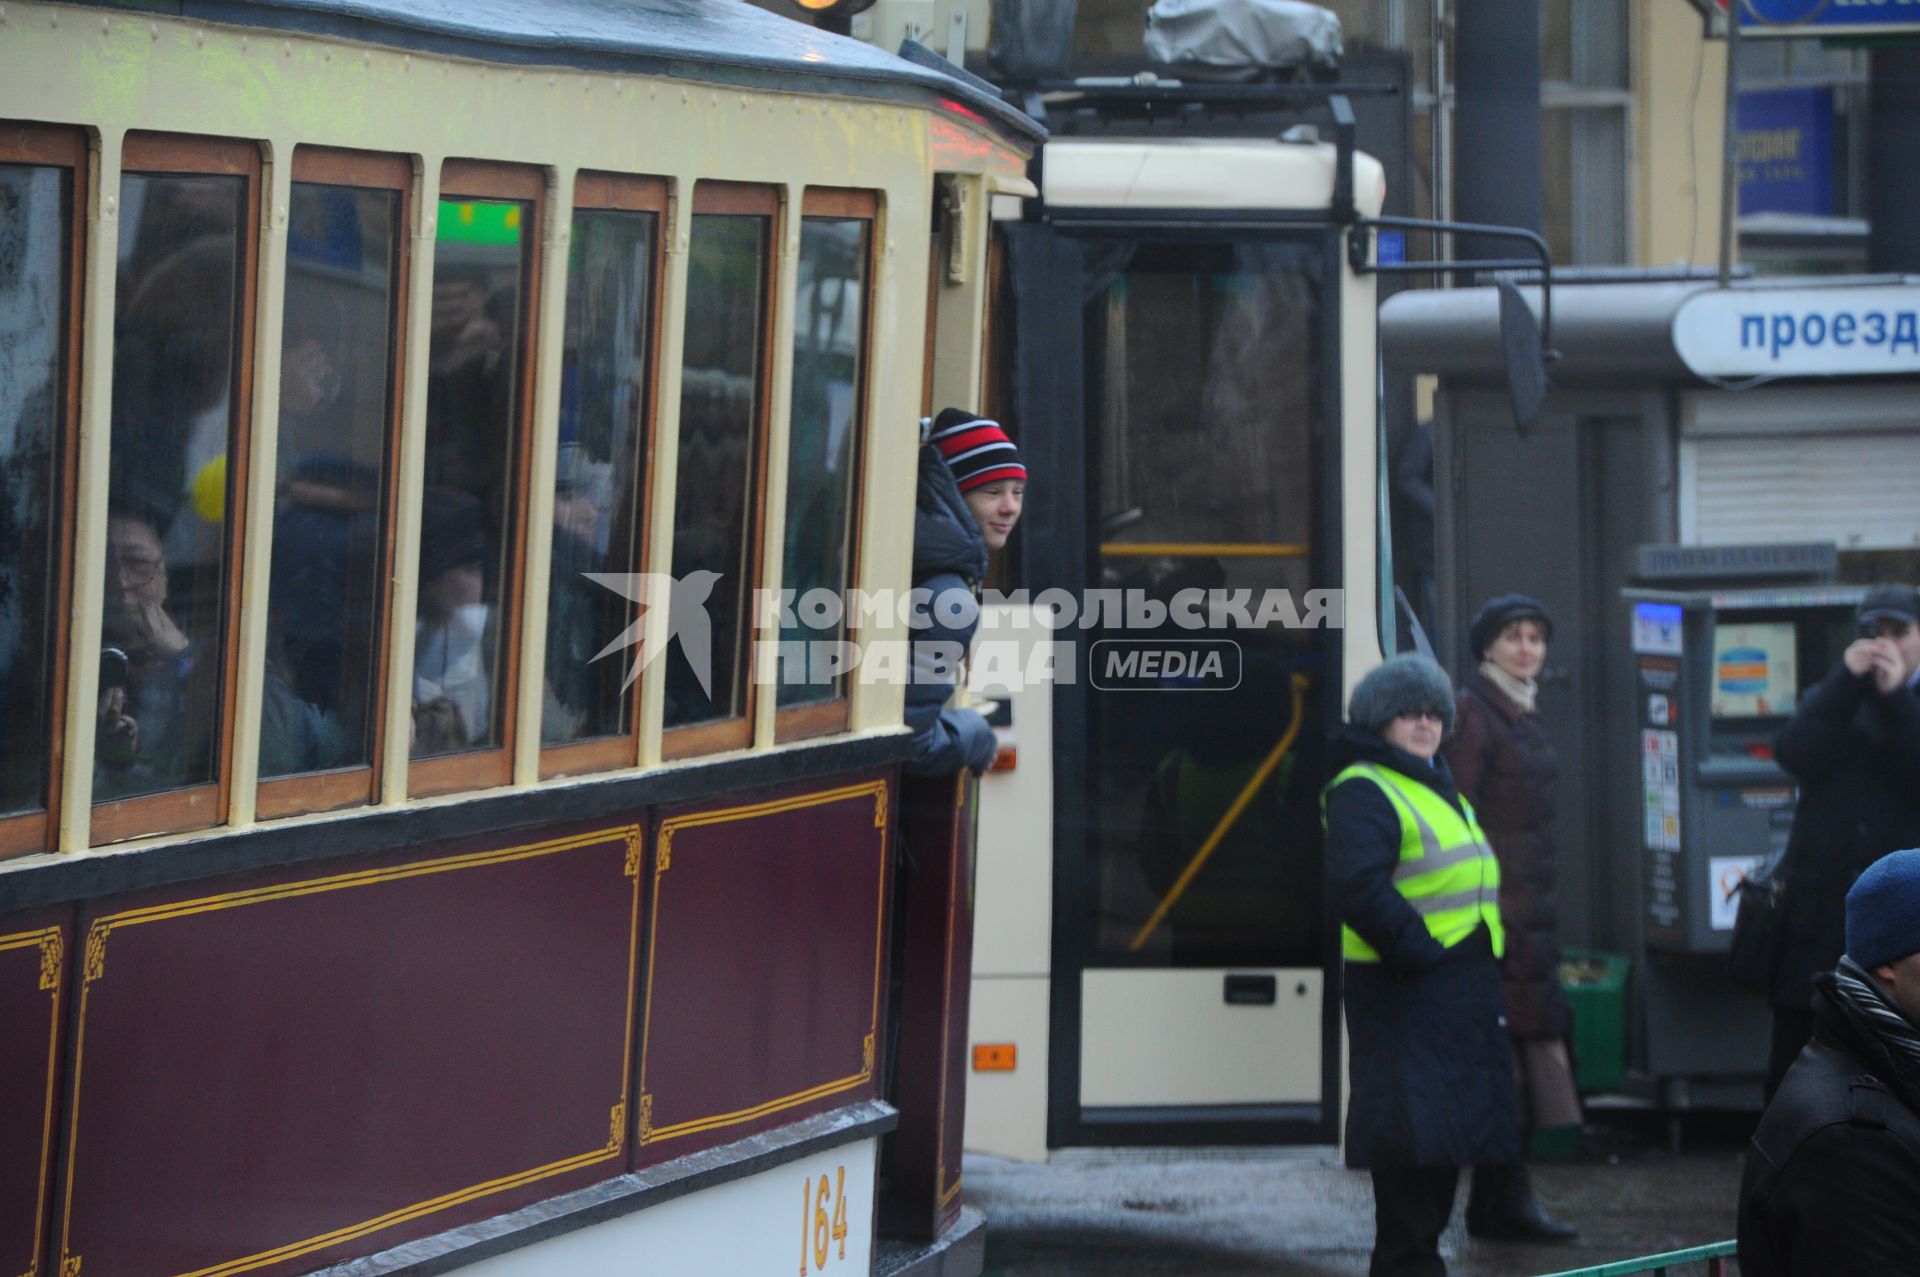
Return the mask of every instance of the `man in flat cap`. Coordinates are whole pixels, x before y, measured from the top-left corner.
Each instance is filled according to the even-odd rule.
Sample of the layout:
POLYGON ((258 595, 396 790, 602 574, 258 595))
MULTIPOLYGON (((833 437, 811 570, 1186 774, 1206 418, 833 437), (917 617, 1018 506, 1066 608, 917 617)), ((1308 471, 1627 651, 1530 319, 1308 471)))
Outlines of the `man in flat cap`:
POLYGON ((1866 867, 1893 850, 1920 846, 1920 699, 1914 687, 1920 676, 1920 591, 1909 585, 1887 584, 1868 590, 1859 608, 1858 634, 1830 675, 1808 691, 1774 745, 1776 761, 1799 783, 1799 799, 1780 874, 1785 884, 1783 921, 1768 1000, 1773 1010, 1773 1033, 1766 1078, 1769 1097, 1811 1033, 1813 981, 1831 968, 1843 950, 1844 894, 1866 867))

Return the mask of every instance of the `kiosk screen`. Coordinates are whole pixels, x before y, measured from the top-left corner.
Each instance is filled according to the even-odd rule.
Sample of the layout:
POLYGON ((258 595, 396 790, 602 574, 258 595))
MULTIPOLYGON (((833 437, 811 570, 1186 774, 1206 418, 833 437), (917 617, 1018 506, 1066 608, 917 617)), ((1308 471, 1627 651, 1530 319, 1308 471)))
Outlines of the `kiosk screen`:
POLYGON ((1794 713, 1799 685, 1795 625, 1789 620, 1716 625, 1714 633, 1711 709, 1714 719, 1783 717, 1794 713))

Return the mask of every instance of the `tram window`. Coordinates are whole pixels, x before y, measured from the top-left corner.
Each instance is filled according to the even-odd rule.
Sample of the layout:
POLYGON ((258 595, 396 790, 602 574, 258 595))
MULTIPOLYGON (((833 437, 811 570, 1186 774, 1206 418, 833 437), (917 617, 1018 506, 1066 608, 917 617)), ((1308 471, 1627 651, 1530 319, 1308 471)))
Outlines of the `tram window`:
POLYGON ((417 795, 500 784, 509 780, 517 653, 524 459, 531 402, 529 374, 539 212, 545 179, 536 170, 449 160, 443 173, 435 253, 413 679, 411 792, 417 795))
POLYGON ((680 598, 670 620, 682 639, 667 650, 665 727, 698 729, 669 735, 662 752, 674 757, 751 742, 750 599, 757 582, 761 488, 763 481, 770 277, 778 204, 775 189, 704 181, 695 187, 689 261, 671 572, 680 598), (697 626, 677 608, 699 606, 702 591, 710 644, 700 644, 697 626), (707 658, 705 671, 688 658, 689 650, 707 658))
POLYGON ((845 673, 828 673, 839 664, 824 659, 851 636, 845 608, 808 608, 809 596, 844 601, 854 572, 858 483, 866 376, 873 197, 867 193, 819 190, 806 192, 801 227, 793 353, 782 586, 798 604, 783 622, 780 638, 777 738, 790 739, 846 729, 849 710, 845 673))
POLYGON ((244 485, 250 376, 250 305, 260 154, 251 144, 133 134, 125 140, 120 205, 108 493, 107 543, 94 766, 94 842, 201 827, 223 820, 227 787, 237 613, 234 604, 238 560, 232 542, 244 485))
POLYGON ((569 265, 546 635, 542 774, 552 775, 632 764, 636 759, 634 686, 626 683, 633 649, 595 658, 633 623, 639 610, 623 594, 587 578, 586 573, 626 575, 643 571, 646 466, 652 418, 652 366, 658 263, 666 189, 662 180, 584 174, 577 180, 569 265))
POLYGON ((77 132, 28 125, 0 125, 0 693, 9 710, 0 721, 0 855, 44 849, 47 842, 64 666, 62 540, 67 506, 62 481, 77 413, 76 338, 80 197, 77 188, 87 169, 86 144, 77 132))
POLYGON ((295 153, 289 220, 267 634, 268 652, 262 691, 258 810, 263 817, 371 801, 378 748, 387 591, 391 461, 398 417, 397 343, 401 301, 405 203, 413 175, 406 159, 300 148, 295 153))

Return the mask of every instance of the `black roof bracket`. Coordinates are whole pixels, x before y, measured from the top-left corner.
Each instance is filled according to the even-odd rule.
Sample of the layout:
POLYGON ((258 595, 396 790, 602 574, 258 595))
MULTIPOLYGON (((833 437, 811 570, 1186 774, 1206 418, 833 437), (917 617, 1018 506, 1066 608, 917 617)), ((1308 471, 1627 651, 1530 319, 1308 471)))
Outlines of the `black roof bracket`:
MULTIPOLYGON (((1541 341, 1544 359, 1550 361, 1557 356, 1551 349, 1552 313, 1551 304, 1552 264, 1550 247, 1539 233, 1524 228, 1384 215, 1371 218, 1350 218, 1347 240, 1348 266, 1357 274, 1421 274, 1456 275, 1468 272, 1516 271, 1538 271, 1541 290, 1541 341), (1513 258, 1380 263, 1371 260, 1372 235, 1376 229, 1397 229, 1454 233, 1521 241, 1534 252, 1531 258, 1513 258)), ((1340 184, 1337 178, 1334 198, 1337 210, 1340 194, 1340 184)), ((1352 199, 1350 170, 1347 178, 1348 198, 1352 199)))

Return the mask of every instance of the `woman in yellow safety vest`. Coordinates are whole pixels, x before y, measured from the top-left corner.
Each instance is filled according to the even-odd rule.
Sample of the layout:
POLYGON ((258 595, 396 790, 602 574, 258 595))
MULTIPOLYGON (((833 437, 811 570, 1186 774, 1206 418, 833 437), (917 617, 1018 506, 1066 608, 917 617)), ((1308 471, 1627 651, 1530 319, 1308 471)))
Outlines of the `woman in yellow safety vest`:
POLYGON ((1459 794, 1438 749, 1454 715, 1454 694, 1445 673, 1427 657, 1392 657, 1359 681, 1333 746, 1334 777, 1323 793, 1330 899, 1342 927, 1346 1015, 1351 1053, 1346 1162, 1373 1175, 1377 1231, 1369 1277, 1445 1277, 1438 1241, 1450 1217, 1461 1166, 1509 1164, 1519 1157, 1511 1051, 1504 1025, 1497 960, 1504 947, 1498 904, 1499 868, 1469 804, 1459 794))

